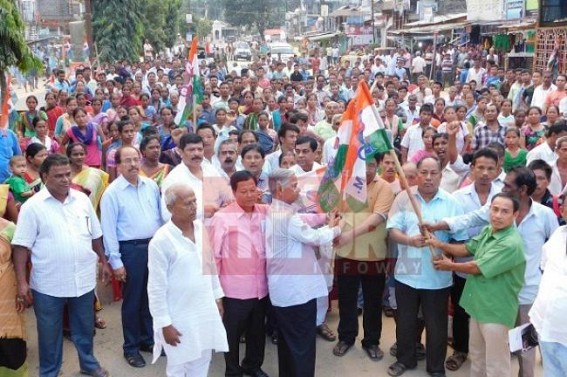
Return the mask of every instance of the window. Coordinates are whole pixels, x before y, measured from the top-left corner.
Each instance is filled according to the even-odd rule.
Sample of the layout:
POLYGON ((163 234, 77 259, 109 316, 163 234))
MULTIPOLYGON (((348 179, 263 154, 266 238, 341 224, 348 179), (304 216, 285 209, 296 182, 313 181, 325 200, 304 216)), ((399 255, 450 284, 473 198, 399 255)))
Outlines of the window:
POLYGON ((561 0, 541 0, 540 15, 540 24, 543 26, 553 26, 559 23, 567 23, 567 1, 561 0))

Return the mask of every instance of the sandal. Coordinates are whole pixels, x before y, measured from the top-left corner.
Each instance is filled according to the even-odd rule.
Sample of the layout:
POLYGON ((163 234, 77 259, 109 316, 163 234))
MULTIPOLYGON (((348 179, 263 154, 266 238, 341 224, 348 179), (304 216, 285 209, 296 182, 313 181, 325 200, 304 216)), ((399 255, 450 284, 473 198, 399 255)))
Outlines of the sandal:
POLYGON ((403 364, 399 362, 395 362, 394 364, 390 365, 387 371, 388 376, 396 377, 400 376, 407 371, 408 368, 403 364))
POLYGON ((450 370, 451 371, 457 371, 467 359, 467 354, 462 352, 455 351, 446 361, 445 364, 446 369, 450 370))
POLYGON ((97 316, 95 320, 95 328, 100 329, 105 329, 107 326, 107 324, 105 320, 100 317, 97 316))
POLYGON ((323 324, 317 327, 317 334, 321 336, 324 339, 331 342, 336 340, 336 336, 328 326, 325 322, 323 324))

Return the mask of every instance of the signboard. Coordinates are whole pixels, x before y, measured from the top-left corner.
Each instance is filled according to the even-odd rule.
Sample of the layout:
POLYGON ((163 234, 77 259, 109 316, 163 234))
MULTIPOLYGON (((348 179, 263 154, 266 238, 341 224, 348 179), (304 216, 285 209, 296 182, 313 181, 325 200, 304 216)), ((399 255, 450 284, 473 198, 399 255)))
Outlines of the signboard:
POLYGON ((363 25, 359 26, 352 26, 348 25, 346 30, 346 34, 350 36, 351 35, 372 35, 372 26, 363 25))
POLYGON ((187 24, 191 24, 193 23, 192 20, 192 14, 186 14, 186 22, 187 24))
POLYGON ((466 0, 467 10, 467 21, 499 21, 503 19, 504 4, 504 0, 466 0))
POLYGON ((329 6, 326 4, 321 4, 320 9, 320 13, 321 17, 328 17, 329 13, 329 6))
POLYGON ((371 34, 368 34, 364 35, 350 35, 349 38, 351 47, 352 46, 357 46, 368 45, 373 43, 373 35, 371 34))
POLYGON ((509 20, 519 19, 523 17, 524 11, 524 0, 506 0, 506 19, 509 20))

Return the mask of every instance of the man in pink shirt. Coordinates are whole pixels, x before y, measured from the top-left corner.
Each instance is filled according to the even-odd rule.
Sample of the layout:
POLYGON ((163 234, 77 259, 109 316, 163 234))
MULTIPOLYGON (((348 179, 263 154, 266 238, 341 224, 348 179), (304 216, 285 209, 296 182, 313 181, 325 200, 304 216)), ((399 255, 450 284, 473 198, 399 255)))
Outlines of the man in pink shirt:
POLYGON ((236 376, 249 375, 259 377, 268 376, 261 368, 264 359, 265 337, 265 327, 264 323, 268 298, 264 233, 265 221, 268 208, 266 205, 258 204, 259 194, 256 183, 256 179, 249 171, 237 171, 230 177, 230 184, 236 201, 218 211, 212 219, 209 228, 210 237, 220 280, 225 296, 223 300, 224 310, 223 321, 226 329, 229 348, 229 352, 225 353, 225 361, 226 365, 225 376, 236 376), (239 355, 239 341, 242 334, 246 334, 246 351, 241 367, 239 355))

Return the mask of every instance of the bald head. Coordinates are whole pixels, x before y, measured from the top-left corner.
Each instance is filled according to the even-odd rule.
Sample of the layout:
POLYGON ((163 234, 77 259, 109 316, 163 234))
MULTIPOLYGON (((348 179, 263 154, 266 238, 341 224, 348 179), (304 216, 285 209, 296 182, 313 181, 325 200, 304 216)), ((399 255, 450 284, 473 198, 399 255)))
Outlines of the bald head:
POLYGON ((193 189, 188 185, 184 183, 176 183, 166 189, 164 196, 165 202, 168 208, 169 209, 175 205, 178 200, 194 194, 193 189))

